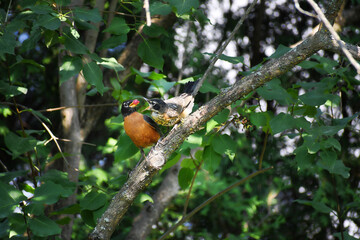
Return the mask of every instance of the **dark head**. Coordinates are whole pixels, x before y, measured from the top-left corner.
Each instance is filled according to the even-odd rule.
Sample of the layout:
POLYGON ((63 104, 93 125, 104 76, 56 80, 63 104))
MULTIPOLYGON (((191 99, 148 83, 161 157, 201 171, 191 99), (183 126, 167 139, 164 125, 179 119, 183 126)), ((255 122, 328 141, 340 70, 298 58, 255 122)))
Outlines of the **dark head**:
POLYGON ((136 111, 136 107, 140 102, 136 99, 134 100, 129 100, 122 103, 121 112, 123 116, 124 117, 125 117, 136 111))
POLYGON ((149 107, 147 109, 157 113, 164 113, 166 111, 167 107, 166 103, 163 100, 159 99, 151 99, 143 98, 149 103, 149 107))

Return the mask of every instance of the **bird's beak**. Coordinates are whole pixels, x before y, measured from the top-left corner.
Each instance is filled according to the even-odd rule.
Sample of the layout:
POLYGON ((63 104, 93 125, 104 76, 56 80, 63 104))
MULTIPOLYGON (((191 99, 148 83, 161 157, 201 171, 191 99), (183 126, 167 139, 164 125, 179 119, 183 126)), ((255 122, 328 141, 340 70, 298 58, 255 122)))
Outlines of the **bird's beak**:
POLYGON ((136 99, 134 100, 133 101, 129 106, 132 107, 132 108, 137 106, 140 102, 136 99))

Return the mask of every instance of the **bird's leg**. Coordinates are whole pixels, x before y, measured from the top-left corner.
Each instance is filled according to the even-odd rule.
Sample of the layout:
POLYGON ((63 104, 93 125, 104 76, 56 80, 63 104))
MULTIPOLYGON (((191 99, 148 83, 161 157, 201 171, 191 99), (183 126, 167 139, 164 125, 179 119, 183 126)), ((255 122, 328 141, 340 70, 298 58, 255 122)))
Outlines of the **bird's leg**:
POLYGON ((135 168, 139 166, 138 165, 145 159, 145 154, 143 148, 140 148, 141 156, 138 162, 135 167, 135 168))

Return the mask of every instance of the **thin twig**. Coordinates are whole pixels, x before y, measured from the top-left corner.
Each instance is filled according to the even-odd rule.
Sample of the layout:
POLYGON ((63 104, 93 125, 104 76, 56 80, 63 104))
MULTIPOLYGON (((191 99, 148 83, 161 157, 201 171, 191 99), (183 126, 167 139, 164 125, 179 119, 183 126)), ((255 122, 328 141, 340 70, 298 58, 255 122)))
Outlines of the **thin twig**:
MULTIPOLYGON (((55 143, 62 157, 69 168, 72 168, 62 151, 60 146, 57 140, 58 139, 47 126, 38 116, 31 111, 29 111, 43 126, 50 136, 52 140, 54 140, 55 143)), ((0 104, 2 104, 14 106, 20 106, 20 107, 28 110, 32 110, 32 109, 20 104, 15 105, 15 104, 7 102, 1 102, 0 104)), ((78 169, 74 168, 75 171, 78 171, 78 169)), ((36 187, 36 184, 35 185, 36 187)))
POLYGON ((196 171, 194 175, 191 183, 189 189, 186 199, 185 206, 184 204, 183 217, 187 216, 186 215, 186 214, 189 202, 191 193, 192 191, 193 185, 194 187, 195 180, 199 171, 200 171, 202 163, 203 163, 204 159, 202 159, 202 160, 198 166, 196 166, 196 171))
POLYGON ((5 18, 4 22, 6 23, 8 19, 8 14, 9 16, 10 9, 12 2, 12 0, 10 0, 9 3, 5 18))
MULTIPOLYGON (((22 130, 22 137, 25 138, 27 137, 25 131, 24 125, 20 113, 21 115, 21 113, 18 108, 19 105, 17 103, 15 99, 16 98, 13 98, 14 104, 16 110, 16 114, 19 120, 20 125, 22 130)), ((34 184, 35 188, 37 187, 37 182, 35 178, 36 175, 38 175, 34 172, 36 171, 30 155, 27 151, 25 154, 28 159, 28 160, 30 167, 33 184, 34 184)))
POLYGON ((259 170, 263 169, 262 168, 262 164, 264 156, 264 155, 266 148, 268 137, 269 133, 269 129, 268 131, 267 129, 264 141, 262 150, 259 161, 259 170))
POLYGON ((307 0, 309 3, 313 8, 319 17, 331 34, 332 36, 336 41, 345 55, 349 60, 352 65, 354 66, 357 71, 358 74, 360 74, 360 64, 356 61, 348 50, 345 46, 341 39, 334 29, 331 24, 327 19, 322 11, 316 3, 312 0, 307 0))
POLYGON ((245 13, 241 18, 231 33, 229 37, 220 48, 216 51, 215 56, 212 60, 209 66, 206 70, 204 74, 199 80, 199 81, 194 90, 193 94, 196 95, 204 81, 210 73, 212 70, 215 64, 221 55, 228 45, 233 39, 235 35, 243 23, 245 19, 246 19, 250 12, 255 6, 257 2, 257 0, 254 0, 245 13))
POLYGON ((234 188, 242 184, 256 176, 265 172, 273 168, 274 167, 270 167, 265 169, 257 171, 251 174, 235 183, 223 190, 214 195, 205 201, 197 207, 191 212, 185 216, 177 223, 173 226, 163 235, 159 238, 159 240, 163 240, 164 239, 179 226, 181 225, 187 220, 204 207, 212 202, 216 199, 223 195, 234 188))
POLYGON ((294 0, 295 4, 295 7, 297 10, 305 15, 316 18, 318 18, 318 16, 301 8, 299 4, 298 0, 294 0))
POLYGON ((0 164, 3 168, 5 171, 5 172, 9 172, 7 167, 6 166, 2 161, 0 158, 0 164))
POLYGON ((149 0, 144 0, 144 7, 146 15, 146 24, 149 28, 151 25, 151 18, 150 13, 149 0))
POLYGON ((83 108, 100 107, 113 106, 117 106, 120 104, 116 103, 106 103, 104 104, 93 104, 85 105, 69 106, 64 106, 55 108, 51 108, 47 109, 37 110, 39 112, 50 112, 63 110, 69 108, 83 108))

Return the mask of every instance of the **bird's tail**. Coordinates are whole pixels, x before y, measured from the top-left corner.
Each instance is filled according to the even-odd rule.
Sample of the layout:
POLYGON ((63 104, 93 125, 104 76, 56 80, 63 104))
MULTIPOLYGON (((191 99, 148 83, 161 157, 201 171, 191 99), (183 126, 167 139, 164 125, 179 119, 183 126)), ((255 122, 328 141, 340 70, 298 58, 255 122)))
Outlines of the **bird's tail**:
POLYGON ((191 81, 186 83, 184 86, 183 94, 184 93, 186 93, 192 95, 199 80, 194 80, 196 81, 191 81))

